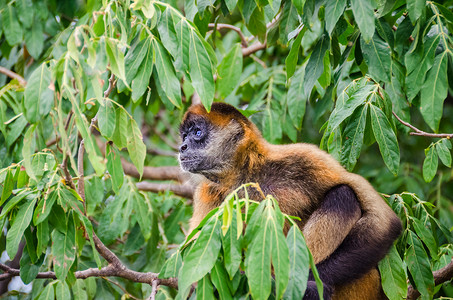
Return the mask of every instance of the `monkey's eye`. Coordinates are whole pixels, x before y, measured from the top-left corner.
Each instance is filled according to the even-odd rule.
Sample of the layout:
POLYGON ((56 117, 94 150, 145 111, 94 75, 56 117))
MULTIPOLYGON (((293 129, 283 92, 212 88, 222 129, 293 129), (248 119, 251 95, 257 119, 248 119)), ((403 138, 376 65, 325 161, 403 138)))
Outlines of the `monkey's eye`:
POLYGON ((201 137, 202 133, 202 131, 198 129, 196 132, 196 136, 199 137, 201 137))

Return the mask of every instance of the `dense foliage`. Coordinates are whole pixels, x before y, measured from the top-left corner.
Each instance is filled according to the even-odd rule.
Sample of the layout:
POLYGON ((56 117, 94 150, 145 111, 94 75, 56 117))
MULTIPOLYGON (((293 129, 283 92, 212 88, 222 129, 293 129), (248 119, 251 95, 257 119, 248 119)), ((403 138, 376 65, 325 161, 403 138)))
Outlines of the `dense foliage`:
POLYGON ((224 101, 239 107, 262 131, 264 138, 273 143, 312 142, 329 152, 348 169, 366 177, 400 216, 406 229, 380 267, 384 290, 390 299, 416 298, 419 290, 423 299, 453 295, 451 284, 453 248, 453 176, 450 141, 453 136, 453 1, 347 0, 326 1, 304 0, 234 0, 112 1, 0 0, 0 194, 1 260, 0 289, 4 294, 12 277, 18 276, 28 287, 21 285, 19 293, 10 289, 7 295, 35 299, 79 299, 144 298, 205 297, 266 299, 270 295, 275 298, 299 299, 305 290, 309 267, 312 263, 302 235, 290 216, 283 215, 271 195, 264 195, 261 204, 232 193, 218 210, 213 211, 193 234, 187 231, 191 211, 192 181, 177 168, 178 123, 187 106, 200 101, 208 110, 213 101, 224 101), (438 270, 451 270, 447 278, 440 278, 438 270), (290 229, 286 236, 282 232, 285 219, 290 229))

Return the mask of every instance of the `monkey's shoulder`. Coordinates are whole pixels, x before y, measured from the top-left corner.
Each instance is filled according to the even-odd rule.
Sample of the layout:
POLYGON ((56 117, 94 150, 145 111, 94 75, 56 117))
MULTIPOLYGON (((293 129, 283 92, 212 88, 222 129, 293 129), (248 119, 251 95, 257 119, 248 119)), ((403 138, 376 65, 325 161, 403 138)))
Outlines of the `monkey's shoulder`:
POLYGON ((279 145, 270 145, 267 159, 263 165, 263 170, 266 172, 273 171, 277 174, 281 173, 294 176, 298 179, 315 176, 318 177, 327 177, 331 180, 335 179, 346 171, 331 155, 320 149, 316 145, 303 143, 297 143, 299 144, 279 145))

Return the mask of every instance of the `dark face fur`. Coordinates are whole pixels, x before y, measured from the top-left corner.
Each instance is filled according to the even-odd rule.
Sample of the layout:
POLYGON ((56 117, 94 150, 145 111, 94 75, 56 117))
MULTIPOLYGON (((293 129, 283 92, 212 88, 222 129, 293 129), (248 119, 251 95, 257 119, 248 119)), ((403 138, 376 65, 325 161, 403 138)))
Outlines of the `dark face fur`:
POLYGON ((238 122, 233 120, 226 126, 222 128, 213 124, 204 116, 193 114, 189 114, 180 127, 180 134, 182 142, 179 151, 179 160, 182 170, 203 175, 209 179, 214 180, 230 168, 233 162, 235 153, 240 139, 243 133, 243 129, 238 122))

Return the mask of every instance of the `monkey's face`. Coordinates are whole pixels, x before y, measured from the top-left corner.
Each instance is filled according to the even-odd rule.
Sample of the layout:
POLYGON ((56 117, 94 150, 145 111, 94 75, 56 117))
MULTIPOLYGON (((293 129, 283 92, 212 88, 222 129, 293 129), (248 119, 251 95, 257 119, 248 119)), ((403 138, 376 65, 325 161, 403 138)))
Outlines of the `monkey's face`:
POLYGON ((242 128, 237 121, 233 120, 225 126, 221 127, 210 122, 205 116, 197 115, 189 115, 183 122, 180 127, 180 133, 182 141, 179 151, 179 160, 182 170, 194 173, 201 174, 212 180, 219 177, 232 166, 235 154, 240 138, 243 134, 242 128))

